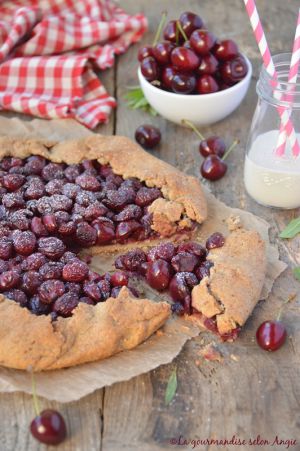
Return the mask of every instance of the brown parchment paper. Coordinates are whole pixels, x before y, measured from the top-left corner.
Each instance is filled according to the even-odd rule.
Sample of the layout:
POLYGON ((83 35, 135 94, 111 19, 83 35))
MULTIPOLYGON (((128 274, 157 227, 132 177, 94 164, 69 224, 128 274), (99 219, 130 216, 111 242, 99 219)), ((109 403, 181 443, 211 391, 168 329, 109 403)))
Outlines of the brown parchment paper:
MULTIPOLYGON (((144 343, 132 350, 121 353, 103 361, 86 364, 67 369, 40 373, 36 374, 37 395, 61 402, 68 402, 77 400, 98 389, 122 381, 128 380, 133 377, 149 371, 161 365, 172 361, 179 353, 186 341, 197 335, 201 332, 198 328, 181 318, 169 320, 162 330, 157 332, 144 343)), ((266 298, 270 292, 274 281, 287 266, 279 260, 278 249, 269 243, 268 230, 269 226, 267 222, 248 212, 231 208, 219 201, 210 193, 206 191, 209 208, 209 217, 199 232, 199 239, 205 239, 211 232, 218 231, 227 233, 226 220, 231 214, 240 216, 242 224, 247 228, 256 230, 261 234, 267 245, 268 263, 267 274, 261 298, 266 298)), ((0 135, 5 135, 36 138, 45 138, 49 140, 59 140, 82 137, 92 133, 72 119, 50 121, 37 119, 27 122, 14 117, 13 119, 0 117, 0 135)), ((23 391, 31 394, 31 375, 23 371, 13 370, 0 367, 0 392, 8 392, 23 391)), ((94 269, 107 270, 111 267, 112 260, 107 257, 94 257, 91 265, 94 269)), ((158 295, 151 290, 151 296, 154 297, 158 295)), ((149 287, 144 287, 145 291, 149 291, 149 287)))

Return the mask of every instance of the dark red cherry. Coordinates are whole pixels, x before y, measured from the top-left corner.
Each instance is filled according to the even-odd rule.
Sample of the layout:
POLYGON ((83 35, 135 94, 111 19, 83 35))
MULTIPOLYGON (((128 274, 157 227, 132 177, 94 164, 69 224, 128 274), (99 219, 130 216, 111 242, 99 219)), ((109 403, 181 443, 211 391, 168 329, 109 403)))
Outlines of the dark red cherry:
POLYGON ((122 271, 118 271, 114 273, 111 276, 110 283, 111 281, 112 286, 116 287, 117 286, 127 286, 128 284, 128 277, 126 273, 122 271))
POLYGON ((130 237, 134 233, 141 230, 142 226, 138 221, 134 220, 130 220, 126 221, 119 222, 116 228, 116 238, 121 241, 125 240, 130 237))
POLYGON ((159 42, 153 49, 153 55, 157 62, 164 65, 170 63, 170 56, 171 52, 174 48, 173 44, 169 42, 159 42))
POLYGON ((225 242, 225 238, 221 233, 217 232, 215 232, 207 239, 206 244, 206 248, 209 250, 216 248, 222 247, 223 246, 225 242))
POLYGON ((20 276, 18 272, 13 270, 3 272, 0 276, 0 290, 5 290, 17 287, 19 285, 20 281, 20 276))
POLYGON ((197 15, 191 12, 186 11, 188 12, 183 12, 180 16, 179 20, 183 30, 189 39, 194 30, 201 29, 203 26, 203 21, 200 16, 197 15))
POLYGON ((156 61, 153 57, 146 57, 141 63, 141 71, 146 80, 150 81, 151 82, 158 79, 159 77, 159 67, 156 61))
POLYGON ((115 237, 115 232, 114 223, 107 218, 103 217, 96 220, 92 222, 92 225, 95 229, 97 233, 97 244, 102 245, 100 244, 105 244, 111 242, 115 237))
POLYGON ((158 145, 161 139, 161 134, 160 130, 156 127, 152 125, 145 124, 140 126, 136 129, 135 136, 136 141, 143 147, 147 149, 151 149, 158 145))
POLYGON ((193 75, 183 74, 178 74, 173 77, 171 84, 171 88, 175 93, 182 94, 190 94, 195 90, 196 84, 196 79, 193 75))
POLYGON ((162 259, 167 261, 170 262, 176 252, 176 249, 173 243, 169 242, 165 243, 162 243, 150 249, 147 254, 147 260, 149 261, 153 261, 157 259, 162 259))
POLYGON ((221 159, 216 155, 209 155, 203 162, 201 166, 201 173, 203 177, 209 180, 213 181, 218 180, 224 176, 227 170, 227 164, 221 159))
POLYGON ((176 272, 192 272, 197 264, 199 263, 197 256, 191 253, 187 252, 179 252, 172 258, 171 262, 172 266, 176 272))
POLYGON ((5 260, 9 259, 12 255, 13 251, 13 245, 11 240, 5 236, 1 237, 0 238, 0 258, 5 260))
POLYGON ((162 259, 158 259, 148 263, 146 274, 146 278, 149 285, 156 290, 161 291, 167 288, 170 282, 172 274, 171 268, 169 263, 162 259))
POLYGON ((276 320, 266 321, 261 324, 257 330, 256 335, 257 342, 262 349, 269 351, 275 351, 281 347, 284 343, 286 339, 287 334, 285 326, 280 321, 276 320))
POLYGON ((42 219, 43 223, 47 230, 47 231, 51 233, 56 232, 57 228, 57 223, 56 218, 54 214, 46 214, 42 219))
POLYGON ((82 261, 78 259, 73 259, 75 260, 72 260, 63 267, 63 270, 62 275, 64 280, 70 282, 81 282, 86 279, 87 279, 89 273, 89 269, 87 264, 82 261))
POLYGON ((141 47, 138 52, 138 59, 140 62, 144 59, 150 56, 153 56, 153 50, 152 46, 148 46, 150 45, 142 47, 141 47))
POLYGON ((247 64, 243 56, 239 56, 235 58, 224 62, 220 69, 220 73, 223 80, 226 84, 230 86, 235 84, 243 79, 246 75, 248 71, 247 64))
POLYGON ((14 191, 18 189, 23 185, 25 181, 25 177, 23 175, 19 174, 8 174, 3 177, 3 186, 9 190, 10 191, 14 191))
POLYGON ((170 283, 169 287, 169 291, 171 296, 174 301, 183 303, 187 296, 190 296, 190 289, 194 286, 198 284, 198 280, 196 276, 192 273, 188 272, 177 272, 173 277, 170 283))
POLYGON ((48 236, 48 232, 47 229, 43 223, 41 218, 37 217, 33 217, 31 221, 31 225, 30 226, 33 233, 38 237, 45 236, 43 237, 48 236))
POLYGON ((196 276, 199 280, 200 281, 205 277, 209 277, 210 273, 210 269, 213 265, 213 263, 207 260, 206 260, 198 267, 197 267, 195 271, 194 270, 196 276))
POLYGON ((219 65, 218 61, 214 56, 214 55, 210 53, 208 54, 203 56, 201 62, 200 66, 198 67, 197 72, 200 75, 214 75, 217 70, 219 65))
POLYGON ((185 252, 195 255, 201 260, 205 260, 207 253, 206 248, 199 243, 195 242, 184 242, 179 245, 177 251, 178 253, 185 252))
POLYGON ((177 27, 175 19, 168 22, 163 31, 163 35, 164 39, 173 43, 176 43, 176 36, 178 36, 178 44, 182 43, 184 39, 180 32, 179 33, 179 29, 177 33, 176 32, 177 27))
POLYGON ((172 64, 182 71, 192 71, 196 69, 200 64, 200 60, 199 58, 194 51, 188 48, 184 47, 176 47, 171 53, 171 60, 172 64))
POLYGON ((216 43, 214 47, 213 52, 217 59, 221 61, 225 61, 234 58, 238 56, 239 50, 237 45, 233 40, 229 39, 228 40, 224 40, 216 43))
POLYGON ((216 37, 210 32, 206 30, 195 30, 190 37, 190 42, 191 46, 195 52, 199 55, 203 56, 208 54, 213 47, 216 41, 216 37))
POLYGON ((17 230, 13 237, 13 242, 15 250, 18 254, 26 256, 31 254, 33 253, 36 246, 36 236, 30 231, 26 231, 22 232, 17 230))
POLYGON ((201 141, 199 145, 199 151, 203 157, 207 157, 210 155, 216 155, 222 158, 225 153, 226 149, 226 147, 225 143, 223 139, 217 136, 212 136, 202 141, 201 141))
POLYGON ((219 90, 219 86, 216 80, 213 76, 209 75, 203 75, 198 79, 197 86, 197 90, 199 94, 208 94, 216 92, 219 90))
POLYGON ((49 304, 55 301, 58 297, 62 296, 65 292, 65 286, 63 282, 58 280, 48 280, 42 283, 39 288, 38 290, 38 294, 41 301, 42 302, 46 304, 49 304))
POLYGON ((173 78, 177 73, 178 75, 178 70, 172 66, 167 66, 163 68, 161 76, 162 86, 166 89, 170 90, 172 89, 171 85, 173 78))
POLYGON ((38 441, 47 445, 57 445, 61 443, 65 440, 67 433, 66 427, 64 419, 60 413, 52 409, 48 409, 43 411, 36 417, 32 421, 30 425, 30 429, 31 433, 38 441))

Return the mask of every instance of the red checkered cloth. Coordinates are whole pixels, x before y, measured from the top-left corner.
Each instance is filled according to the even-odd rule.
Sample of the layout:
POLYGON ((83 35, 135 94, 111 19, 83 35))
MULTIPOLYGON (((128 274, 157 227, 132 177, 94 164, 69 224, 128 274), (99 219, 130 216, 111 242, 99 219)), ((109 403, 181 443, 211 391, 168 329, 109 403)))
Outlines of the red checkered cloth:
POLYGON ((95 69, 106 69, 114 64, 114 56, 125 52, 129 45, 139 40, 147 27, 147 19, 141 14, 130 16, 109 0, 0 0, 0 109, 11 110, 45 118, 74 118, 89 128, 95 128, 99 122, 106 122, 112 109, 116 104, 115 99, 108 94, 96 74, 95 69))

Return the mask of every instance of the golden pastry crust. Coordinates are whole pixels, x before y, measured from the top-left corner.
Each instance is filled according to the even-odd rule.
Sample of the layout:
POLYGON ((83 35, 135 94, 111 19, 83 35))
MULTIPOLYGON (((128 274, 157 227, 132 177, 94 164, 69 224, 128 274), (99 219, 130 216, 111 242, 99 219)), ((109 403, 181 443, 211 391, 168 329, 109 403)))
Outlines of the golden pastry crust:
POLYGON ((162 302, 157 303, 148 299, 138 299, 132 296, 127 288, 123 287, 117 298, 111 298, 94 306, 81 303, 76 308, 72 316, 68 318, 60 318, 53 324, 49 315, 36 316, 27 309, 21 307, 15 302, 0 295, 0 365, 12 368, 25 370, 31 368, 35 371, 58 369, 106 358, 124 350, 132 349, 145 340, 164 324, 170 315, 171 311, 169 304, 162 302))
POLYGON ((203 279, 192 291, 192 306, 199 312, 208 318, 216 317, 217 326, 218 330, 221 335, 229 332, 239 326, 243 325, 253 310, 259 299, 266 273, 266 258, 265 245, 259 234, 255 231, 251 231, 240 228, 232 231, 226 239, 224 246, 220 248, 212 249, 209 254, 209 258, 214 264, 210 271, 210 276, 203 279))
MULTIPOLYGON (((86 159, 95 160, 104 165, 109 164, 115 174, 120 175, 125 179, 130 178, 136 178, 143 182, 149 187, 156 187, 161 189, 164 199, 154 201, 149 207, 154 217, 152 228, 164 238, 191 225, 191 221, 201 224, 207 218, 207 206, 205 197, 198 178, 186 175, 167 163, 149 154, 128 138, 120 136, 110 136, 94 135, 81 139, 64 141, 57 143, 52 142, 4 137, 0 137, 0 160, 6 156, 25 158, 31 155, 40 155, 56 163, 76 164, 86 159)), ((93 253, 100 253, 103 249, 107 252, 116 250, 120 247, 113 244, 106 246, 97 246, 93 253)))

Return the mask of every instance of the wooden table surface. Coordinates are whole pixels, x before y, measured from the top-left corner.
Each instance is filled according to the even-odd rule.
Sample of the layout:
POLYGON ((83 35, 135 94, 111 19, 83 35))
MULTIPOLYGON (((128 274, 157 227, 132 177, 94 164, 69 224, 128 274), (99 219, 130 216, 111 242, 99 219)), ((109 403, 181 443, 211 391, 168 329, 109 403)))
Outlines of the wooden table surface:
MULTIPOLYGON (((246 141, 256 102, 255 86, 261 61, 244 8, 242 0, 185 0, 121 0, 121 5, 131 13, 143 11, 149 19, 150 31, 144 38, 145 43, 151 42, 162 10, 169 9, 169 16, 176 18, 185 9, 199 13, 217 35, 235 39, 254 64, 254 74, 249 92, 241 107, 223 122, 201 129, 204 135, 219 134, 229 142, 238 137, 242 142, 228 160, 229 170, 223 179, 214 183, 204 182, 218 198, 233 207, 249 210, 267 220, 270 225, 270 239, 279 245, 281 257, 290 266, 275 283, 272 293, 266 301, 260 302, 235 343, 226 345, 229 354, 233 354, 236 358, 226 358, 223 363, 205 361, 199 357, 201 335, 187 343, 174 362, 128 381, 98 391, 77 402, 63 404, 41 400, 42 408, 52 407, 60 410, 66 419, 70 436, 59 450, 101 451, 153 451, 165 449, 192 449, 192 445, 183 445, 183 439, 231 439, 233 435, 247 441, 248 445, 220 447, 198 445, 195 449, 211 451, 219 449, 260 450, 284 450, 287 445, 248 444, 249 439, 254 440, 258 435, 271 443, 277 438, 284 440, 297 440, 297 444, 288 449, 300 451, 300 342, 299 283, 293 277, 291 268, 300 263, 300 240, 284 241, 278 239, 278 232, 295 216, 299 216, 300 211, 280 211, 259 206, 246 195, 243 183, 243 164, 246 141), (298 293, 297 301, 286 306, 282 315, 289 332, 289 339, 283 348, 275 353, 265 353, 257 346, 254 338, 257 327, 264 320, 274 318, 280 305, 290 293, 298 293), (164 398, 167 380, 175 366, 177 367, 178 387, 177 394, 169 406, 165 407, 164 398), (170 440, 182 436, 181 445, 171 445, 170 440)), ((99 127, 96 132, 111 134, 122 134, 132 137, 137 126, 146 122, 158 125, 162 133, 162 143, 156 155, 190 174, 199 175, 200 158, 197 152, 198 139, 193 133, 168 122, 160 117, 153 118, 139 111, 131 111, 126 107, 123 97, 127 86, 137 84, 136 74, 138 45, 134 45, 125 55, 119 57, 115 67, 100 75, 108 89, 118 100, 118 107, 112 116, 108 125, 99 127)), ((28 426, 34 414, 31 396, 16 394, 0 394, 0 451, 33 451, 46 449, 31 437, 28 426)), ((291 50, 299 0, 256 0, 273 53, 291 50)))

